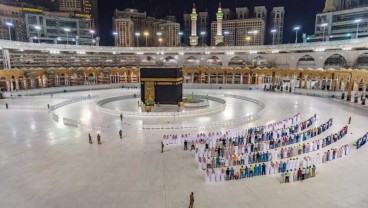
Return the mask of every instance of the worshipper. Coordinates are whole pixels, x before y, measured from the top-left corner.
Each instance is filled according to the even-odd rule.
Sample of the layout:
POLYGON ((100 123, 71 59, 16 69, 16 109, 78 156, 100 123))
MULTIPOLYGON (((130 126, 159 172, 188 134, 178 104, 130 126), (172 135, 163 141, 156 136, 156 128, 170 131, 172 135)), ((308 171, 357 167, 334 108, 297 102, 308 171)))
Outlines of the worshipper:
POLYGON ((289 183, 289 181, 290 173, 288 169, 285 174, 285 183, 289 183))
POLYGON ((218 167, 215 171, 215 176, 216 182, 222 181, 220 179, 221 175, 221 171, 218 167))
POLYGON ((101 137, 99 133, 97 136, 97 140, 98 144, 99 145, 103 144, 101 142, 101 137))
POLYGON ((315 177, 316 167, 317 166, 313 165, 312 170, 312 177, 315 177))
POLYGON ((91 135, 90 134, 89 132, 88 136, 90 145, 91 144, 93 144, 91 135))
POLYGON ((298 173, 297 169, 294 169, 293 174, 293 181, 297 181, 298 180, 297 171, 298 173))
POLYGON ((123 120, 123 114, 120 114, 120 118, 122 122, 123 120))
POLYGON ((215 182, 216 180, 215 170, 212 168, 211 176, 210 180, 212 181, 210 182, 215 182))
POLYGON ((350 115, 348 122, 349 126, 351 123, 351 117, 350 115))
POLYGON ((120 139, 122 139, 122 130, 120 128, 119 133, 120 139))
POLYGON ((234 180, 235 174, 235 169, 234 171, 233 167, 231 167, 230 172, 230 180, 234 180))
POLYGON ((194 202, 194 196, 193 192, 191 192, 190 199, 190 201, 189 208, 193 208, 194 202))
POLYGON ((5 104, 6 108, 7 110, 9 106, 8 107, 8 103, 5 104))
POLYGON ((221 172, 221 181, 225 181, 225 171, 222 167, 221 172))
POLYGON ((297 172, 298 180, 299 181, 301 181, 303 177, 302 176, 302 170, 299 166, 298 174, 297 172))
POLYGON ((164 149, 164 144, 161 140, 161 153, 163 153, 164 149))
POLYGON ((226 170, 226 180, 230 180, 230 171, 228 167, 226 170))
POLYGON ((188 144, 187 140, 185 140, 184 143, 184 151, 188 150, 187 146, 188 144))
POLYGON ((211 174, 209 169, 206 170, 205 178, 205 182, 210 182, 211 174))
POLYGON ((47 103, 47 108, 50 109, 50 105, 48 104, 47 103))

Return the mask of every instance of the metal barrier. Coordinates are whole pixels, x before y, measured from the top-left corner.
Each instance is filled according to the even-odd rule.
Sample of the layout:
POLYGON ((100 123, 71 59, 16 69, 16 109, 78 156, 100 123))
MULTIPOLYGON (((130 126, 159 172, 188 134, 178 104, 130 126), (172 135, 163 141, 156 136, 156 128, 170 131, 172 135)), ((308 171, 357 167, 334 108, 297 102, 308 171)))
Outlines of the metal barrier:
MULTIPOLYGON (((125 96, 121 96, 104 99, 97 102, 97 105, 100 111, 107 113, 116 114, 124 114, 124 116, 148 116, 163 117, 182 116, 186 116, 217 112, 225 109, 226 105, 226 101, 220 98, 209 96, 208 95, 208 99, 220 103, 220 105, 213 107, 215 108, 205 109, 196 110, 181 112, 139 112, 125 111, 121 111, 110 109, 109 109, 102 107, 104 104, 115 101, 125 99, 129 99, 134 98, 134 95, 127 95, 125 96)), ((206 97, 207 96, 195 94, 195 98, 205 99, 206 97)), ((140 93, 135 96, 140 97, 140 93)), ((183 95, 186 96, 192 96, 190 95, 183 95)))
POLYGON ((226 94, 223 96, 231 98, 239 99, 251 102, 259 106, 260 110, 257 112, 239 119, 234 119, 226 121, 219 122, 213 123, 208 123, 202 126, 194 125, 172 124, 174 125, 144 125, 143 128, 145 130, 176 130, 191 129, 195 129, 204 130, 208 128, 221 128, 242 124, 249 122, 258 118, 264 113, 265 109, 265 104, 255 99, 250 98, 248 97, 229 94, 226 94))
POLYGON ((79 124, 78 123, 76 120, 70 119, 64 117, 63 120, 64 125, 74 127, 78 127, 79 124))
POLYGON ((59 116, 57 114, 53 113, 53 119, 57 122, 59 122, 59 116))

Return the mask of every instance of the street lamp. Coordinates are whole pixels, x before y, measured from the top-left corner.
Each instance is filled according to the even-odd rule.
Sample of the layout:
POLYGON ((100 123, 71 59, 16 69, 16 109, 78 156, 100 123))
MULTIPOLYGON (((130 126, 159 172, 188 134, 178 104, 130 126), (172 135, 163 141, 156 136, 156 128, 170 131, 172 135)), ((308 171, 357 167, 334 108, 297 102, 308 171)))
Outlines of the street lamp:
POLYGON ((68 41, 68 33, 71 31, 70 28, 64 28, 64 30, 66 33, 67 39, 66 37, 67 42, 67 46, 69 42, 68 41))
POLYGON ((8 25, 9 33, 9 40, 11 41, 12 40, 11 35, 11 31, 10 27, 13 27, 14 26, 13 23, 9 22, 6 22, 7 27, 8 25))
POLYGON ((179 43, 181 47, 181 42, 182 36, 185 34, 182 32, 177 33, 179 34, 179 43))
POLYGON ((202 45, 203 47, 204 41, 204 37, 206 34, 205 30, 204 32, 203 30, 201 33, 200 31, 202 45))
POLYGON ((298 41, 298 32, 300 29, 299 25, 298 27, 297 25, 296 27, 294 27, 295 32, 296 30, 296 36, 295 43, 299 42, 298 41))
POLYGON ((149 33, 148 32, 144 32, 145 39, 146 47, 148 46, 148 37, 149 33))
MULTIPOLYGON (((158 41, 161 39, 162 33, 163 32, 157 32, 156 34, 158 37, 158 41)), ((159 42, 158 46, 161 46, 161 43, 159 42)))
POLYGON ((352 35, 353 34, 349 33, 345 35, 347 36, 346 37, 350 38, 351 40, 352 35))
POLYGON ((139 47, 139 40, 140 34, 141 33, 137 32, 135 34, 137 42, 137 47, 139 47))
POLYGON ((362 20, 363 19, 361 19, 354 20, 354 23, 357 23, 356 38, 360 37, 359 36, 359 25, 362 20))
POLYGON ((272 39, 272 45, 275 45, 275 35, 277 31, 276 29, 272 29, 271 32, 273 36, 272 39))
POLYGON ((329 23, 324 23, 320 25, 322 26, 320 27, 323 27, 323 37, 322 41, 325 41, 325 31, 326 27, 328 24, 329 23))
POLYGON ((37 25, 33 27, 37 30, 38 35, 37 40, 38 38, 38 43, 40 43, 40 34, 41 26, 37 25))
POLYGON ((246 36, 245 38, 247 42, 247 44, 248 46, 251 39, 251 37, 250 36, 246 36))
POLYGON ((91 35, 91 39, 92 43, 95 43, 97 41, 94 41, 94 38, 95 30, 91 30, 93 29, 89 30, 89 31, 91 35))
POLYGON ((115 46, 117 46, 117 40, 118 32, 116 32, 114 31, 113 33, 115 41, 115 46))
POLYGON ((163 39, 161 38, 157 39, 159 40, 160 46, 161 48, 162 44, 163 39))

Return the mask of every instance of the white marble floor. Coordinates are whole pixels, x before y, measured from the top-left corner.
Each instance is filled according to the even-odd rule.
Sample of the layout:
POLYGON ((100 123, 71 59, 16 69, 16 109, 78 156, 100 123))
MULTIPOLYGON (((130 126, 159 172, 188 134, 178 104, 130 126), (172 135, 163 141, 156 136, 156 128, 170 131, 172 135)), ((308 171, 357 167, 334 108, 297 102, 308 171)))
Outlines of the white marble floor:
MULTIPOLYGON (((94 102, 84 101, 58 109, 66 116, 78 119, 83 118, 87 124, 77 128, 67 127, 52 120, 52 116, 45 111, 0 109, 2 121, 0 127, 0 207, 79 207, 124 207, 174 208, 187 207, 190 191, 195 193, 195 207, 205 208, 224 207, 368 207, 368 167, 367 163, 368 153, 368 145, 357 151, 351 147, 351 154, 347 157, 319 166, 316 178, 306 180, 302 183, 280 184, 277 176, 265 176, 223 183, 209 184, 204 183, 203 172, 197 170, 192 154, 182 151, 182 146, 166 146, 164 154, 160 154, 160 140, 165 131, 139 131, 128 126, 121 126, 120 120, 113 115, 105 114, 97 111, 94 102), (96 126, 106 126, 102 131, 102 146, 88 144, 87 134, 91 132, 95 140, 95 130, 96 126), (118 139, 118 128, 123 128, 125 133, 122 140, 118 139)), ((282 119, 293 115, 299 111, 304 119, 316 113, 320 124, 331 117, 335 118, 333 127, 327 131, 332 134, 347 124, 348 117, 352 115, 352 123, 349 127, 349 134, 339 145, 347 143, 351 144, 368 130, 368 109, 349 103, 319 98, 249 91, 232 90, 227 92, 236 93, 258 99, 266 104, 266 111, 261 118, 242 127, 253 126, 282 119)), ((206 115, 206 119, 194 118, 183 119, 177 122, 204 122, 227 119, 228 113, 206 115)), ((58 103, 46 96, 38 100, 7 100, 14 104, 37 104, 58 103)), ((102 90, 100 91, 76 92, 75 95, 112 94, 116 90, 102 90)), ((237 116, 245 108, 235 102, 231 114, 237 116)))

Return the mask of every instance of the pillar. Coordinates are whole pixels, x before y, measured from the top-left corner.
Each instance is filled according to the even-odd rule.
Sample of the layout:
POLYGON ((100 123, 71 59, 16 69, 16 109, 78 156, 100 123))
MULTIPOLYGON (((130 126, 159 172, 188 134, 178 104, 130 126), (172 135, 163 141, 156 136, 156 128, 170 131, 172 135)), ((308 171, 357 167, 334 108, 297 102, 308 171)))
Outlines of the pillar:
POLYGON ((352 89, 354 85, 354 81, 351 80, 348 86, 348 88, 347 101, 351 101, 351 97, 352 89))
POLYGON ((16 90, 19 90, 19 80, 17 79, 15 79, 16 86, 16 90))

